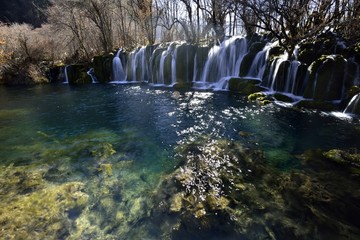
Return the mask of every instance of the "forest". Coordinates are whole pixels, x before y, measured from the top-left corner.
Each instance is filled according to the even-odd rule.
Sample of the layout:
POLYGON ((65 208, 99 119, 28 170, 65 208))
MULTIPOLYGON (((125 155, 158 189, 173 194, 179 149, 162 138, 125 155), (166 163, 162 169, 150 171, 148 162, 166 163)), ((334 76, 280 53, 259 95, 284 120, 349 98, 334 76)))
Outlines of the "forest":
POLYGON ((216 44, 233 35, 243 35, 266 34, 278 41, 280 46, 287 52, 291 54, 299 43, 305 41, 313 41, 321 33, 330 31, 335 33, 355 49, 357 49, 360 35, 360 2, 356 0, 303 0, 299 1, 263 0, 252 0, 248 1, 236 0, 140 0, 133 1, 123 0, 53 0, 21 1, 1 1, 0 52, 0 74, 2 78, 10 79, 16 83, 18 78, 24 79, 24 77, 40 82, 45 81, 44 69, 55 65, 89 61, 96 55, 107 53, 119 48, 131 50, 138 46, 173 41, 185 41, 189 43, 204 44, 216 44))

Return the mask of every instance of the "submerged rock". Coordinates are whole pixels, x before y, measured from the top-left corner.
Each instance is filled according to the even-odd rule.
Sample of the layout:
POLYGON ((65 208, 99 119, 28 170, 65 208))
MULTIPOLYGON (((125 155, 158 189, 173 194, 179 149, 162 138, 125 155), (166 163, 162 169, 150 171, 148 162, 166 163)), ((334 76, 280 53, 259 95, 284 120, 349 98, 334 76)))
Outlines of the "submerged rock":
MULTIPOLYGON (((239 143, 223 140, 212 140, 205 137, 201 137, 196 140, 180 146, 177 153, 183 160, 181 167, 166 177, 160 185, 155 196, 155 208, 151 215, 151 220, 156 224, 162 238, 181 239, 193 238, 198 239, 215 239, 219 238, 240 239, 312 239, 316 235, 320 239, 325 239, 337 236, 346 236, 354 240, 360 236, 360 232, 357 228, 356 214, 360 212, 360 208, 356 204, 360 197, 360 192, 350 192, 358 183, 345 178, 341 174, 332 172, 331 166, 323 172, 313 171, 294 170, 290 172, 280 172, 268 166, 261 151, 252 150, 239 143), (346 196, 351 199, 347 209, 347 204, 338 196, 346 196), (344 182, 339 183, 336 175, 344 182), (329 190, 336 189, 336 193, 329 190)), ((338 152, 329 152, 330 155, 338 156, 338 152)), ((346 155, 346 158, 352 158, 356 155, 346 155)), ((306 155, 312 159, 316 155, 306 155)))
POLYGON ((0 200, 0 226, 2 230, 0 233, 0 239, 25 239, 29 238, 52 239, 66 238, 69 234, 73 222, 79 215, 88 203, 89 197, 84 191, 84 184, 80 182, 70 182, 58 185, 52 185, 43 180, 42 176, 46 169, 42 168, 20 167, 13 167, 11 166, 0 170, 1 178, 0 183, 1 187, 0 200))

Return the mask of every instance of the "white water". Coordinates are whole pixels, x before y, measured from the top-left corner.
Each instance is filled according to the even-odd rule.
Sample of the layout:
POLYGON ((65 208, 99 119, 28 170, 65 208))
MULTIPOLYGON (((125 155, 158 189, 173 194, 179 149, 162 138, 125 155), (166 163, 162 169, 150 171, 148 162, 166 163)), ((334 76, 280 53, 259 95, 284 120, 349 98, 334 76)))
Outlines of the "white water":
POLYGON ((146 61, 145 54, 146 47, 141 47, 140 49, 131 53, 131 65, 132 75, 132 79, 126 79, 129 81, 138 82, 142 82, 146 81, 147 65, 146 61))
POLYGON ((356 95, 351 99, 351 100, 343 112, 344 113, 354 113, 356 106, 358 106, 360 103, 360 93, 356 95))
POLYGON ((172 85, 176 84, 177 77, 176 72, 176 65, 177 55, 178 49, 177 47, 172 55, 171 66, 171 81, 172 85))
MULTIPOLYGON (((239 76, 240 68, 241 63, 244 56, 246 55, 248 46, 246 38, 234 37, 229 39, 224 41, 220 46, 216 46, 212 47, 208 54, 208 58, 205 65, 204 70, 199 81, 202 83, 217 82, 225 77, 234 76, 239 76)), ((194 69, 195 74, 198 69, 194 69)))
POLYGON ((63 84, 69 84, 68 74, 67 69, 69 66, 68 64, 66 67, 65 65, 64 72, 64 76, 65 78, 63 84))
POLYGON ((120 54, 122 50, 121 48, 116 54, 112 62, 113 72, 113 77, 112 81, 114 81, 121 82, 126 81, 126 77, 123 66, 122 62, 120 58, 120 54))
POLYGON ((255 77, 259 79, 262 79, 266 69, 266 65, 268 60, 269 50, 270 50, 272 45, 267 45, 263 50, 257 53, 252 63, 249 71, 247 75, 247 77, 255 77))
POLYGON ((87 75, 91 77, 93 85, 94 83, 98 83, 97 79, 96 78, 95 73, 93 68, 91 68, 87 71, 87 75))

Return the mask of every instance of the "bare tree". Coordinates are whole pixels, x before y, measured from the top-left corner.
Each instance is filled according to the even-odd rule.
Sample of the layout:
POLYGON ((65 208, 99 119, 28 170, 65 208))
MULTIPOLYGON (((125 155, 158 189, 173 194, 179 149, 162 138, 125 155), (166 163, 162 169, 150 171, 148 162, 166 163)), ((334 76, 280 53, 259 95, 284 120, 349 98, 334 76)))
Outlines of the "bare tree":
POLYGON ((156 39, 157 28, 160 17, 161 11, 160 7, 157 1, 151 0, 136 0, 134 1, 128 1, 127 6, 128 4, 127 11, 130 16, 145 34, 148 44, 154 44, 156 39))
POLYGON ((79 2, 80 8, 84 12, 86 17, 92 21, 98 29, 100 33, 99 39, 101 43, 103 51, 106 53, 111 51, 113 48, 113 44, 112 23, 113 19, 112 14, 112 10, 114 6, 112 0, 85 0, 79 2))
POLYGON ((339 0, 321 0, 317 1, 313 0, 249 0, 237 0, 237 3, 242 11, 239 15, 243 15, 242 19, 246 21, 245 25, 249 28, 252 26, 271 33, 278 39, 279 43, 285 50, 290 58, 297 44, 304 39, 313 37, 324 31, 334 29, 345 12, 345 6, 347 1, 342 1, 343 4, 339 4, 339 0), (255 17, 257 21, 247 21, 248 18, 252 18, 255 17), (250 12, 253 15, 247 16, 250 12))

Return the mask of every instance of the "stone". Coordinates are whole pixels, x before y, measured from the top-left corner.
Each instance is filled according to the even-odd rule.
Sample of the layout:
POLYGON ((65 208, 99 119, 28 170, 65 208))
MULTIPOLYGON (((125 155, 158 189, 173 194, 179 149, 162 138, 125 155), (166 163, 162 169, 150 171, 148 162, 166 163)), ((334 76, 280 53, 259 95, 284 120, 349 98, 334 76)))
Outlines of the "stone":
POLYGON ((330 112, 328 111, 334 111, 337 109, 336 105, 333 104, 335 103, 325 101, 311 100, 302 100, 297 103, 293 105, 298 108, 303 108, 317 110, 330 112))
POLYGON ((75 65, 71 65, 67 66, 67 72, 68 80, 69 84, 75 84, 75 85, 79 84, 83 84, 92 83, 92 80, 90 76, 88 76, 87 72, 89 67, 85 64, 73 64, 75 65))
POLYGON ((236 78, 234 77, 229 80, 229 90, 231 91, 238 92, 242 94, 248 95, 253 93, 265 90, 264 88, 260 86, 261 81, 260 79, 243 77, 241 78, 236 78))
POLYGON ((294 102, 294 99, 284 94, 280 93, 275 93, 273 96, 276 100, 284 102, 290 103, 294 102))
POLYGON ((111 53, 111 54, 95 56, 92 61, 92 67, 93 67, 96 78, 100 83, 105 83, 111 81, 112 71, 112 63, 114 56, 115 55, 111 53))
POLYGON ((307 85, 303 97, 316 100, 325 101, 341 100, 343 91, 344 80, 346 65, 346 60, 342 56, 338 55, 329 55, 327 56, 323 56, 311 64, 309 68, 310 69, 310 73, 307 85))

